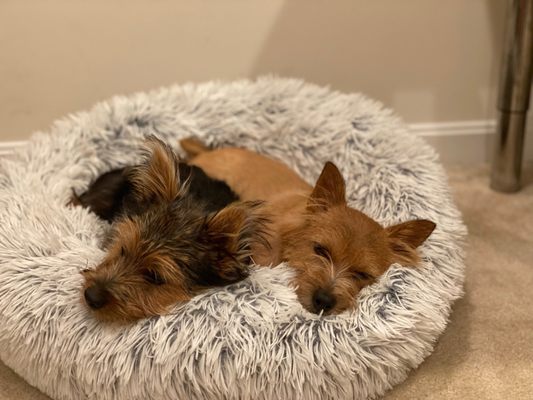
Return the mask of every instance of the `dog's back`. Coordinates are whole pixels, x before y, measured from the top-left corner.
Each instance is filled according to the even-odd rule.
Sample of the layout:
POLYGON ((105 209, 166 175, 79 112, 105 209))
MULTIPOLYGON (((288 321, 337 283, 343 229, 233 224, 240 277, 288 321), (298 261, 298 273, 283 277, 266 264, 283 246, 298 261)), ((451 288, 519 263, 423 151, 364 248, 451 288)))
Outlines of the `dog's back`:
POLYGON ((271 201, 280 195, 288 192, 310 194, 312 187, 297 174, 282 162, 266 156, 258 154, 246 149, 231 147, 210 150, 194 139, 185 139, 179 142, 183 148, 192 159, 188 163, 202 169, 206 174, 212 178, 226 182, 239 196, 243 200, 259 200, 271 201))

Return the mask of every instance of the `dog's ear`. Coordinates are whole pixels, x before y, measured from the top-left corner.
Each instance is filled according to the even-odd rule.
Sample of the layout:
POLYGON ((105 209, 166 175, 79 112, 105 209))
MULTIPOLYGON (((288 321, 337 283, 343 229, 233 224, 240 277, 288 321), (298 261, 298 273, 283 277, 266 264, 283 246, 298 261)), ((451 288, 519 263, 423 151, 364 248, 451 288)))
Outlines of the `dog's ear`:
POLYGON ((393 261, 405 265, 414 265, 418 263, 419 259, 416 249, 419 246, 428 238, 435 228, 436 224, 428 220, 414 220, 391 226, 385 229, 388 237, 389 245, 393 253, 393 261))
POLYGON ((308 200, 307 210, 313 212, 324 211, 331 206, 346 204, 345 191, 346 191, 344 179, 336 166, 332 163, 328 161, 324 166, 322 171, 308 200))
POLYGON ((180 182, 179 171, 179 161, 178 157, 172 148, 154 136, 149 136, 145 142, 144 155, 144 161, 139 165, 128 170, 128 178, 131 183, 134 194, 138 201, 142 203, 172 202, 187 187, 180 182))
POLYGON ((265 226, 268 222, 268 217, 262 210, 262 202, 234 202, 216 213, 206 221, 206 239, 215 249, 210 256, 214 271, 223 283, 230 283, 239 281, 248 276, 252 253, 252 247, 257 243, 267 246, 265 226))

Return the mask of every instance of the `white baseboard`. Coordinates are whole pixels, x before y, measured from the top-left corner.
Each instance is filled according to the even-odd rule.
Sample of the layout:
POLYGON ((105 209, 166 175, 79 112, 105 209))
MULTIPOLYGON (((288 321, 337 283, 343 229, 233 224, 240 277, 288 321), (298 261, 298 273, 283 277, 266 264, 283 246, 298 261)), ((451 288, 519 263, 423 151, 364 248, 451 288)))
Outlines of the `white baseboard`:
MULTIPOLYGON (((447 165, 452 165, 456 164, 469 165, 491 162, 494 152, 494 144, 496 129, 496 120, 479 120, 477 121, 464 121, 437 123, 420 123, 408 125, 413 132, 422 137, 429 143, 435 147, 439 153, 441 161, 447 165)), ((525 137, 524 152, 523 158, 525 162, 533 161, 533 119, 528 121, 527 130, 525 137)))
POLYGON ((475 120, 473 121, 456 121, 448 122, 426 123, 417 123, 409 125, 410 130, 415 133, 425 137, 448 136, 479 135, 494 134, 496 127, 496 121, 492 120, 475 120))
POLYGON ((478 164, 488 162, 492 159, 493 149, 493 139, 495 135, 496 127, 496 122, 493 120, 477 120, 473 121, 463 121, 428 123, 417 123, 409 125, 410 130, 419 136, 423 137, 427 142, 436 148, 440 156, 441 161, 445 164, 451 165, 456 164, 478 164))
POLYGON ((0 157, 5 156, 7 156, 13 153, 16 149, 25 145, 27 141, 0 141, 0 157))
MULTIPOLYGON (((496 124, 495 120, 477 120, 473 121, 464 121, 409 124, 409 130, 422 137, 429 143, 434 146, 439 153, 441 161, 445 164, 450 165, 456 164, 471 165, 490 162, 493 154, 493 142, 495 134, 496 124)), ((530 132, 526 134, 524 160, 533 161, 533 120, 528 126, 530 132)), ((0 156, 10 155, 15 149, 24 145, 26 141, 0 141, 0 156)))

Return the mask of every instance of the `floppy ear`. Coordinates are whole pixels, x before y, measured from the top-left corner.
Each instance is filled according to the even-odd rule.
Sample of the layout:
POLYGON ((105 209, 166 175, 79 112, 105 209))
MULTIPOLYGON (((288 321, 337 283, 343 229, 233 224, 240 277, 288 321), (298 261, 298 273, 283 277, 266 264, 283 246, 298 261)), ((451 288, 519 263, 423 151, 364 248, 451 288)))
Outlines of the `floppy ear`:
POLYGON ((390 247, 394 255, 394 262, 407 265, 413 265, 419 262, 420 259, 417 253, 416 248, 418 247, 428 238, 435 228, 436 224, 428 220, 414 220, 398 224, 385 229, 387 233, 390 247))
POLYGON ((153 135, 148 137, 145 143, 145 148, 144 161, 139 165, 128 170, 128 178, 131 183, 135 195, 138 201, 150 203, 159 202, 172 202, 180 193, 185 188, 180 184, 179 171, 179 160, 172 148, 153 135))
POLYGON ((344 204, 346 203, 345 194, 345 182, 339 170, 333 163, 328 161, 324 166, 322 171, 308 200, 307 209, 312 212, 320 211, 324 211, 331 206, 344 204))
POLYGON ((206 227, 207 239, 210 244, 214 244, 216 250, 212 253, 211 262, 215 271, 224 283, 236 282, 248 276, 252 253, 252 246, 256 243, 267 244, 265 227, 269 219, 261 209, 262 202, 234 202, 221 210, 208 219, 206 227))

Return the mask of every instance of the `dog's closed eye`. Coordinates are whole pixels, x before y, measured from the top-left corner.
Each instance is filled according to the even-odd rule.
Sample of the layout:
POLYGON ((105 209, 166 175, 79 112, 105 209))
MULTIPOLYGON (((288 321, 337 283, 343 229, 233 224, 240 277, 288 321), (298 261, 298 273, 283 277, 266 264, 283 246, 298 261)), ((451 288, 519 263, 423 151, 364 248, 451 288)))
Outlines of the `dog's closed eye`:
POLYGON ((355 272, 352 272, 352 277, 353 275, 354 279, 361 280, 366 280, 373 279, 373 277, 371 275, 364 272, 357 271, 353 271, 355 272))
POLYGON ((318 243, 315 243, 313 249, 314 253, 319 256, 324 258, 329 259, 330 257, 330 253, 328 249, 324 246, 318 243))
POLYGON ((143 277, 146 282, 155 285, 162 285, 166 283, 166 282, 162 276, 156 271, 151 269, 146 269, 142 271, 142 275, 143 277))

